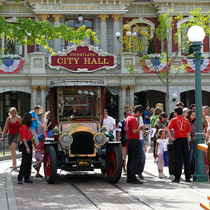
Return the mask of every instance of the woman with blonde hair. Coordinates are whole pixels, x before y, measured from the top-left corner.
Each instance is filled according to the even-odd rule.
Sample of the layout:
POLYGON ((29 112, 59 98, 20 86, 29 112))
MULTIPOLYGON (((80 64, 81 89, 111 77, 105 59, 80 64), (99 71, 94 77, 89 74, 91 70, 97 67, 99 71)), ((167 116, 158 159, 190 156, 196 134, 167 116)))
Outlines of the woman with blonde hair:
POLYGON ((52 123, 50 119, 50 111, 48 111, 45 113, 44 122, 44 134, 45 138, 49 137, 53 137, 53 130, 52 123))
POLYGON ((17 111, 15 107, 11 107, 9 111, 9 116, 6 120, 2 135, 2 137, 1 141, 3 142, 4 138, 5 135, 8 130, 8 144, 11 152, 12 158, 12 164, 11 168, 15 168, 16 166, 16 147, 18 143, 18 140, 20 132, 19 133, 20 126, 22 122, 22 118, 19 116, 18 115, 17 111))

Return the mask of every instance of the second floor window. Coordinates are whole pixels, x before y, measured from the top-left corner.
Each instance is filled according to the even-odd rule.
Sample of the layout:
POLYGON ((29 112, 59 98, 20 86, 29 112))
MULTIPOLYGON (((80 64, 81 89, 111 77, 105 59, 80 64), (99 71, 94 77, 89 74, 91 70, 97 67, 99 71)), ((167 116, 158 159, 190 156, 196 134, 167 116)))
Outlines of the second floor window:
MULTIPOLYGON (((82 21, 78 21, 77 19, 73 19, 69 20, 67 18, 66 22, 68 27, 74 28, 75 30, 82 26, 83 25, 87 26, 86 27, 86 29, 92 29, 93 31, 93 20, 91 19, 85 19, 82 21)), ((88 37, 85 37, 85 41, 89 44, 93 44, 93 41, 92 40, 87 38, 88 37)), ((72 42, 70 42, 66 41, 65 43, 65 47, 67 46, 71 46, 75 44, 72 42)))
POLYGON ((5 40, 4 52, 5 56, 7 54, 17 54, 23 57, 24 55, 24 46, 21 45, 14 41, 9 40, 5 40))

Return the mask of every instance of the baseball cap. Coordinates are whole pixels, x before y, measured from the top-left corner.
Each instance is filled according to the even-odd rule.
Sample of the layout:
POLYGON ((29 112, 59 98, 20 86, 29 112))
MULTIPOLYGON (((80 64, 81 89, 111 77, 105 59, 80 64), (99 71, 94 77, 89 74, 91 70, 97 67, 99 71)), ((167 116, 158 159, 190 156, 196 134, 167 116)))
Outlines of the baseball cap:
POLYGON ((43 134, 40 134, 38 137, 39 142, 40 141, 44 139, 45 138, 43 134))

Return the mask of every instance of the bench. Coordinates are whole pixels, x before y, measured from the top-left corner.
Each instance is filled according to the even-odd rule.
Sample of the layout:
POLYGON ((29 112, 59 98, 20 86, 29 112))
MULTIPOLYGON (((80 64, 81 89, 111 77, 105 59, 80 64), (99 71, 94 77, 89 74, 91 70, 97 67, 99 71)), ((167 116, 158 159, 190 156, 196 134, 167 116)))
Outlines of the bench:
MULTIPOLYGON (((200 204, 200 205, 203 209, 208 210, 210 210, 210 202, 209 203, 205 203, 203 202, 201 203, 200 204)), ((210 201, 210 196, 207 196, 207 199, 210 201)))

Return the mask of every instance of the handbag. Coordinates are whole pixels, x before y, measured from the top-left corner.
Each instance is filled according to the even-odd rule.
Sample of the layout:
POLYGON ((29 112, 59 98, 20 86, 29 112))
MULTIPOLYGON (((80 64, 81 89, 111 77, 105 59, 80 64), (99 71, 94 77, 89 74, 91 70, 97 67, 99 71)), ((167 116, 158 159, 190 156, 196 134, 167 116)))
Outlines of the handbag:
POLYGON ((23 143, 21 142, 18 143, 18 148, 19 152, 22 152, 23 150, 23 143))
POLYGON ((163 154, 164 162, 164 166, 169 166, 168 153, 168 151, 164 151, 163 154))
POLYGON ((127 138, 127 134, 126 136, 122 136, 120 140, 121 142, 121 144, 123 147, 126 146, 127 138))

